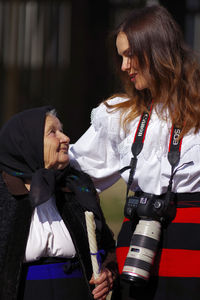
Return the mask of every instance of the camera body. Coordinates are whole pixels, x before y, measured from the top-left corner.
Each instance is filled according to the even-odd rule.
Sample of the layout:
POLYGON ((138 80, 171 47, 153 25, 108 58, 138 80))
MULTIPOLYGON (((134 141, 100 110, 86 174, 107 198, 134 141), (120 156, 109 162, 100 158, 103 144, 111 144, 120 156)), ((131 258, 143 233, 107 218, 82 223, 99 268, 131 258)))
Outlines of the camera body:
POLYGON ((135 285, 144 285, 148 281, 150 274, 150 270, 154 260, 160 238, 161 226, 167 226, 168 223, 173 220, 176 214, 176 207, 174 199, 174 194, 170 192, 160 196, 157 195, 140 192, 134 196, 127 197, 124 212, 125 217, 132 219, 139 216, 139 222, 136 227, 132 237, 128 253, 125 262, 121 276, 122 279, 134 282, 135 285))
POLYGON ((176 208, 174 200, 174 193, 170 192, 169 194, 169 192, 163 195, 159 196, 152 194, 142 192, 137 196, 133 196, 127 197, 127 198, 124 210, 124 214, 126 218, 132 219, 136 216, 140 217, 139 218, 156 220, 160 222, 164 225, 172 220, 175 216, 176 212, 176 208))

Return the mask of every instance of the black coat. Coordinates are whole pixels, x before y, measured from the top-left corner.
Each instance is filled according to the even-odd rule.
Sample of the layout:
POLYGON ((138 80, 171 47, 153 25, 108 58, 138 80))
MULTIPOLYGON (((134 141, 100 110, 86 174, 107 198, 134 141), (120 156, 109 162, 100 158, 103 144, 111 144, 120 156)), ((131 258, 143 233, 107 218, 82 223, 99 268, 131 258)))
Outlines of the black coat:
MULTIPOLYGON (((20 281, 21 270, 25 253, 26 245, 29 233, 31 218, 33 211, 29 198, 29 195, 21 179, 2 173, 4 175, 0 174, 0 300, 14 300, 17 298, 17 294, 20 281)), ((92 275, 92 268, 89 248, 85 223, 84 210, 85 210, 75 198, 72 193, 66 193, 59 191, 56 196, 56 202, 58 210, 63 220, 71 235, 80 263, 82 271, 84 275, 86 284, 88 287, 88 299, 93 299, 91 292, 91 287, 88 282, 92 275)), ((110 231, 105 222, 102 212, 98 203, 94 198, 95 206, 100 212, 101 216, 101 232, 97 232, 97 240, 99 249, 103 249, 107 252, 114 252, 115 244, 110 231)))

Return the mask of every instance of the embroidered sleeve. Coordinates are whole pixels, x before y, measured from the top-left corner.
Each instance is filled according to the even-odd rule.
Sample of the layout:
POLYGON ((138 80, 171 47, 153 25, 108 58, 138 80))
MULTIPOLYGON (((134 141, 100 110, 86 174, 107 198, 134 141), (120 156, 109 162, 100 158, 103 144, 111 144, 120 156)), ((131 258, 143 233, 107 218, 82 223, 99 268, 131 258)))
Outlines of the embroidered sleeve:
POLYGON ((111 113, 104 104, 100 104, 97 108, 93 109, 91 115, 91 125, 85 133, 75 144, 71 146, 70 151, 71 160, 73 165, 80 168, 85 172, 89 174, 93 179, 97 188, 100 190, 104 189, 115 183, 120 177, 118 172, 120 168, 120 162, 119 153, 117 150, 118 145, 120 141, 120 131, 122 130, 120 127, 120 112, 115 112, 111 113))

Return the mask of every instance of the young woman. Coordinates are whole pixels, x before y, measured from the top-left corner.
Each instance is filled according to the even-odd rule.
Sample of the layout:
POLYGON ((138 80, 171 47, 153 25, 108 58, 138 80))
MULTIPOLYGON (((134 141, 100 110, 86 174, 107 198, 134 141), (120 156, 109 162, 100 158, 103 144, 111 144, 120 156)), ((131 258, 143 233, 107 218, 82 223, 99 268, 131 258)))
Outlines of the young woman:
POLYGON ((194 54, 185 44, 180 29, 166 9, 160 6, 153 6, 134 10, 130 14, 118 28, 115 34, 116 51, 118 59, 117 65, 124 89, 124 95, 116 95, 101 104, 92 111, 92 123, 90 128, 70 149, 70 154, 77 168, 80 168, 92 176, 96 186, 100 191, 112 185, 121 177, 127 182, 127 197, 131 189, 135 194, 135 198, 131 198, 127 204, 133 204, 132 212, 128 211, 118 238, 118 247, 117 251, 119 271, 124 274, 121 278, 125 278, 115 290, 113 294, 113 299, 184 300, 192 299, 199 300, 200 288, 200 240, 199 236, 200 222, 200 68, 194 54), (157 235, 156 239, 159 244, 153 251, 149 245, 141 245, 141 240, 145 235, 152 240, 150 233, 137 233, 140 238, 140 243, 131 239, 138 222, 145 219, 156 221, 158 231, 161 230, 161 235, 157 235), (140 256, 141 247, 151 251, 152 261, 140 256), (129 255, 129 265, 123 270, 130 244, 133 246, 132 253, 136 251, 139 255, 129 255), (138 211, 138 205, 150 203, 151 209, 146 212, 138 211), (138 278, 147 283, 143 286, 135 284, 138 278))

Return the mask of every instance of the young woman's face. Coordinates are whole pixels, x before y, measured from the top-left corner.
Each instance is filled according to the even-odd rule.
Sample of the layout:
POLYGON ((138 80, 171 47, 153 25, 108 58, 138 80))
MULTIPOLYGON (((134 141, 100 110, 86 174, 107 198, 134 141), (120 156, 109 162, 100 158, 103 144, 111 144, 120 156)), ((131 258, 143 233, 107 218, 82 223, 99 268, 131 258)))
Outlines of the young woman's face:
POLYGON ((68 165, 69 161, 68 151, 70 139, 62 132, 62 126, 58 118, 52 115, 48 115, 46 118, 44 132, 44 160, 45 168, 63 169, 64 168, 68 165))
POLYGON ((128 40, 126 34, 122 32, 120 32, 117 37, 116 41, 116 45, 118 53, 122 58, 121 70, 125 72, 129 75, 130 79, 130 80, 135 86, 136 90, 141 90, 145 89, 149 87, 148 83, 139 67, 137 59, 138 58, 130 57, 130 49, 128 40))

